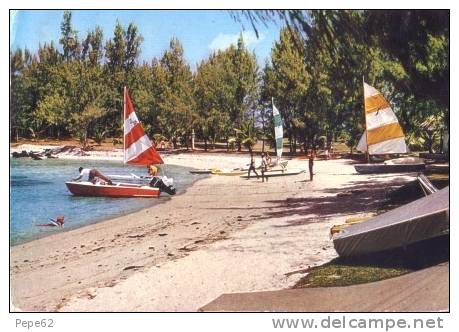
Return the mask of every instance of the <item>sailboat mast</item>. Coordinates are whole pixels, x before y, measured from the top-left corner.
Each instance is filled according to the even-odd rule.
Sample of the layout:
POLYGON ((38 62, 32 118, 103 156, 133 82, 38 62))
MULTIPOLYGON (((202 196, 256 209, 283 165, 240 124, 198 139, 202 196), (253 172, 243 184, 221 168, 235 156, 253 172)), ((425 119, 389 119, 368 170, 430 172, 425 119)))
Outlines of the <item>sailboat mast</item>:
MULTIPOLYGON (((272 106, 273 120, 274 122, 274 99, 272 96, 272 106)), ((275 145, 275 151, 277 157, 277 141, 275 145)), ((276 137, 275 138, 276 140, 276 137)))
POLYGON ((370 163, 369 149, 368 140, 367 122, 366 118, 365 99, 365 85, 364 76, 362 76, 362 80, 363 96, 363 106, 364 118, 365 128, 364 132, 366 136, 365 136, 367 148, 366 149, 366 155, 367 163, 370 163))
POLYGON ((123 106, 122 119, 121 123, 123 127, 123 161, 124 165, 126 163, 125 148, 125 125, 124 125, 126 110, 126 97, 127 89, 125 85, 124 89, 123 98, 123 106))

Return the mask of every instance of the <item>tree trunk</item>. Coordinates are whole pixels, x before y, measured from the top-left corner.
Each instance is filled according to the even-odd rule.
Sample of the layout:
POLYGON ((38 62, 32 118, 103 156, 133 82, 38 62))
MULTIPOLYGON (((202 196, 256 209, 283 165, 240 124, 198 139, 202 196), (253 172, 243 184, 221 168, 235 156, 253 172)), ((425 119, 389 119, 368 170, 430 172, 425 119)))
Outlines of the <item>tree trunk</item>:
POLYGON ((207 151, 207 139, 205 136, 204 141, 204 146, 206 153, 207 151))
POLYGON ((330 131, 327 133, 327 137, 326 148, 329 149, 330 149, 330 148, 332 144, 333 138, 334 136, 332 131, 330 131))
POLYGON ((444 143, 443 134, 443 129, 440 129, 440 153, 444 153, 443 148, 444 143))
POLYGON ((296 155, 297 143, 297 139, 295 134, 294 133, 293 140, 293 155, 296 155))

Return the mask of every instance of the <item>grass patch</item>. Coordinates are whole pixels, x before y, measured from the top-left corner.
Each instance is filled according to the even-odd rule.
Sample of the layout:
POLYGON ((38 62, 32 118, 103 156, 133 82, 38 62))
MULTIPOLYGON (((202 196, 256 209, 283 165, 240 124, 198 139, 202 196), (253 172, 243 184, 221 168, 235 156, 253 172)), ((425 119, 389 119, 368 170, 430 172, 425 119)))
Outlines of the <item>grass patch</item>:
MULTIPOLYGON (((358 257, 339 257, 323 265, 311 269, 307 275, 298 281, 294 288, 329 287, 346 286, 377 281, 395 277, 441 263, 449 261, 449 235, 419 242, 408 246, 404 249, 400 248, 358 257)), ((378 212, 382 213, 425 196, 417 180, 414 180, 397 189, 387 193, 387 200, 378 212)), ((428 174, 428 178, 435 186, 441 189, 449 185, 449 174, 428 174)), ((358 221, 359 218, 350 218, 349 221, 358 221)))
POLYGON ((405 249, 399 248, 369 255, 354 257, 339 257, 323 265, 311 269, 308 275, 299 280, 293 288, 329 287, 346 286, 371 282, 396 277, 411 272, 441 263, 449 261, 449 235, 444 236, 419 242, 406 247, 405 249))

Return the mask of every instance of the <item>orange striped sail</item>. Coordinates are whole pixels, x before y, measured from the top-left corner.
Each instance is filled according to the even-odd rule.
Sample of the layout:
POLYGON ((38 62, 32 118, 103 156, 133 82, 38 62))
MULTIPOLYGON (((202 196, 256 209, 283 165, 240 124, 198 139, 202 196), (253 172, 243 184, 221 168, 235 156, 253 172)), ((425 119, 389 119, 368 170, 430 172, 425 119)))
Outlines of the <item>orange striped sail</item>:
POLYGON ((362 136, 357 146, 358 151, 367 152, 370 154, 380 154, 403 153, 408 153, 403 131, 394 112, 389 103, 379 91, 364 82, 364 102, 365 112, 366 130, 362 136))
POLYGON ((139 165, 162 164, 163 160, 156 150, 148 137, 145 133, 136 115, 133 104, 130 98, 126 86, 124 89, 124 163, 139 165))

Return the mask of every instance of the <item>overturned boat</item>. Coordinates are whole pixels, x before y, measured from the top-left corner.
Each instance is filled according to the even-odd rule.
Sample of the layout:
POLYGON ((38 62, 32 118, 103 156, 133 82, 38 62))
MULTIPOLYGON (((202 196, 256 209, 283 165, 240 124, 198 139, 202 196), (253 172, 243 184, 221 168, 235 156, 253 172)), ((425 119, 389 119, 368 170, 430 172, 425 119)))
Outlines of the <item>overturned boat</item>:
POLYGON ((417 242, 444 235, 449 234, 449 186, 443 189, 417 200, 363 222, 350 225, 338 233, 333 235, 333 241, 335 249, 340 256, 354 256, 361 255, 402 247, 417 242))
MULTIPOLYGON (((389 103, 380 92, 363 81, 364 89, 364 108, 366 129, 358 143, 357 150, 367 153, 368 162, 371 156, 393 154, 404 154, 408 152, 403 131, 394 112, 389 103)), ((381 173, 415 172, 422 171, 425 167, 424 160, 420 158, 406 157, 388 160, 382 163, 374 163, 358 164, 354 165, 357 172, 362 174, 381 173)))

